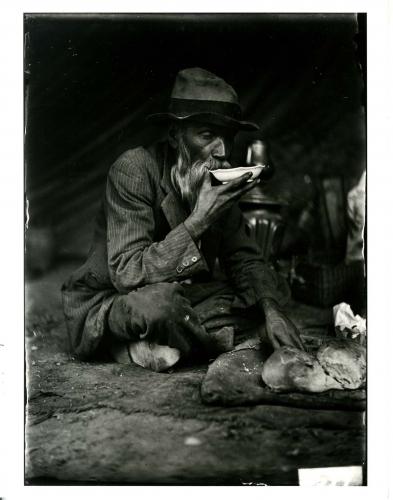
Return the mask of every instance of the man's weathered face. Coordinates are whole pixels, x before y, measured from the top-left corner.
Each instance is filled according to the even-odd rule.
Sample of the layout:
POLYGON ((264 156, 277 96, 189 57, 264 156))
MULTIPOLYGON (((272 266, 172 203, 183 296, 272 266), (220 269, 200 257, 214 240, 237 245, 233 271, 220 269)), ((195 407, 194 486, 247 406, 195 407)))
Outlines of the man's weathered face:
POLYGON ((191 122, 178 124, 174 130, 171 138, 173 147, 177 150, 177 160, 171 171, 171 176, 174 187, 179 193, 184 202, 192 209, 195 204, 206 170, 215 170, 219 168, 228 168, 231 166, 228 160, 233 147, 235 132, 231 129, 207 123, 191 122))
POLYGON ((192 122, 188 122, 181 128, 181 134, 185 145, 189 152, 191 162, 193 163, 198 160, 210 162, 211 169, 222 168, 229 168, 228 159, 232 151, 235 134, 235 130, 207 123, 192 122))

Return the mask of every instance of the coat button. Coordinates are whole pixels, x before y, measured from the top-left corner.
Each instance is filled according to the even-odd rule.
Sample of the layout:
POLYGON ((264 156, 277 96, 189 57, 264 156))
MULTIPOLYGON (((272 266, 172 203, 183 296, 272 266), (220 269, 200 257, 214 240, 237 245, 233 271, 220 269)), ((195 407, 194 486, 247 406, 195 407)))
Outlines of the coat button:
POLYGON ((183 266, 186 267, 189 265, 189 262, 190 261, 186 260, 183 262, 183 266))
POLYGON ((183 270, 184 268, 181 266, 177 266, 176 270, 178 274, 179 273, 180 274, 183 270))
POLYGON ((198 257, 193 256, 191 259, 191 261, 195 263, 198 259, 196 258, 198 257))

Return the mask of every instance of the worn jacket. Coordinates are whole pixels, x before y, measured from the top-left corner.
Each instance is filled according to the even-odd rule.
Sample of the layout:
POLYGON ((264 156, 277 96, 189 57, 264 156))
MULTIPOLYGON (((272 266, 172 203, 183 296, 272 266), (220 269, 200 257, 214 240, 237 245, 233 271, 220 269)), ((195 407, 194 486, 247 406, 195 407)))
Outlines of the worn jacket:
POLYGON ((183 223, 188 215, 172 186, 170 178, 170 164, 167 145, 158 144, 148 148, 138 148, 125 151, 111 167, 108 175, 104 202, 97 218, 94 239, 86 262, 75 272, 63 286, 63 301, 66 320, 72 348, 77 355, 84 358, 92 356, 107 332, 107 318, 115 294, 125 294, 147 284, 180 281, 190 279, 201 282, 212 279, 212 273, 217 259, 236 291, 233 308, 247 308, 262 298, 269 297, 282 304, 288 300, 288 289, 275 273, 263 260, 258 245, 247 236, 244 218, 237 204, 203 235, 201 242, 194 241, 183 223))

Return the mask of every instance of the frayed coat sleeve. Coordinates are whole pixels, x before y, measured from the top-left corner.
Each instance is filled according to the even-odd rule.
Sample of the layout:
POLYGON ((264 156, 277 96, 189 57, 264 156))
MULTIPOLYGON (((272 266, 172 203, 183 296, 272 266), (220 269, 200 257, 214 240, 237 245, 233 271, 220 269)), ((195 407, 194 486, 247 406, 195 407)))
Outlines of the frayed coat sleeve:
POLYGON ((280 305, 284 305, 288 302, 290 295, 289 288, 285 280, 274 271, 263 259, 259 247, 246 233, 246 223, 243 214, 236 204, 225 217, 226 222, 222 227, 222 235, 220 249, 220 262, 237 293, 233 306, 237 308, 244 308, 252 306, 264 298, 270 298, 274 300, 280 305))
POLYGON ((134 153, 126 157, 121 157, 111 168, 108 176, 106 194, 107 244, 109 273, 114 286, 119 292, 125 293, 147 284, 162 282, 170 282, 187 278, 200 271, 207 269, 205 260, 198 247, 189 234, 184 224, 180 223, 170 231, 162 241, 154 241, 155 227, 156 222, 155 218, 154 205, 156 201, 157 191, 155 184, 159 180, 149 177, 148 158, 134 153))

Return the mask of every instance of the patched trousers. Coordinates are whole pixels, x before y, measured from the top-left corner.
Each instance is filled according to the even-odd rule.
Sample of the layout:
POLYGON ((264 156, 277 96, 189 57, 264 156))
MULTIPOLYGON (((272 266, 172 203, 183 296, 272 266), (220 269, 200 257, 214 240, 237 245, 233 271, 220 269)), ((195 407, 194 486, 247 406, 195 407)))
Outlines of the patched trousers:
MULTIPOLYGON (((97 301, 97 293, 88 298, 86 289, 80 291, 85 304, 79 315, 85 314, 86 318, 84 324, 81 317, 76 325, 85 341, 88 335, 94 335, 94 325, 102 334, 100 348, 106 349, 119 362, 125 363, 134 362, 144 367, 157 371, 166 370, 181 360, 188 362, 201 359, 213 359, 223 352, 231 350, 235 345, 260 332, 262 335, 264 319, 262 314, 255 306, 244 309, 234 309, 233 305, 236 295, 233 289, 227 281, 214 281, 205 283, 159 283, 144 286, 125 295, 116 293, 102 297, 101 306, 97 301), (86 306, 91 301, 92 309, 88 310, 86 306)), ((64 309, 70 311, 70 317, 75 317, 75 300, 79 305, 81 298, 74 292, 63 290, 64 309)), ((75 335, 71 330, 74 324, 69 321, 68 326, 71 342, 75 335)))

